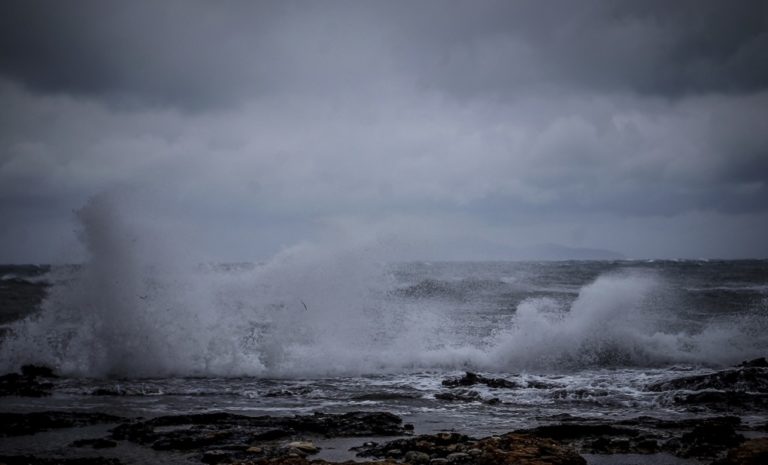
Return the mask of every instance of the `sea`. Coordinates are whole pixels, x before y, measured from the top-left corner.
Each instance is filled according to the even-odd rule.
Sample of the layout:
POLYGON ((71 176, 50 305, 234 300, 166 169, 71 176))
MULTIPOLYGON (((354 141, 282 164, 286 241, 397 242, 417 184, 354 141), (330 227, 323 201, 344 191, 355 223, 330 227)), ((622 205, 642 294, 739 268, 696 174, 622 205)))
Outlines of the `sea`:
MULTIPOLYGON (((2 410, 12 412, 69 409, 146 417, 192 412, 223 411, 254 415, 292 415, 316 412, 387 411, 400 416, 421 434, 449 430, 482 436, 533 426, 559 415, 612 419, 646 416, 675 419, 723 413, 677 405, 671 393, 646 391, 647 384, 688 374, 708 373, 768 353, 768 261, 648 260, 518 262, 374 262, 361 255, 302 253, 298 251, 264 263, 165 265, 137 263, 126 256, 67 266, 0 266, 0 372, 12 372, 29 363, 50 366, 60 375, 49 398, 5 397, 2 410), (453 402, 434 397, 447 390, 442 381, 468 371, 517 382, 518 390, 472 386, 481 395, 474 400, 453 402)), ((766 422, 766 412, 742 412, 743 422, 766 422)))

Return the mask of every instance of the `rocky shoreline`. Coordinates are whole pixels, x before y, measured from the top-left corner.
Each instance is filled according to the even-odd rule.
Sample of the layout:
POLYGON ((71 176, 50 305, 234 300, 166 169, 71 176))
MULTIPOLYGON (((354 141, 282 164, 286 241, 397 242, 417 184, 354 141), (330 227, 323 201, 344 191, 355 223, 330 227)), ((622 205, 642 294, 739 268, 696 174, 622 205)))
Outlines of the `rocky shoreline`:
MULTIPOLYGON (((665 454, 699 463, 726 465, 768 463, 768 424, 744 424, 740 414, 766 412, 768 390, 768 361, 759 358, 712 374, 673 378, 648 385, 646 390, 667 395, 670 404, 706 405, 707 409, 721 414, 676 420, 663 419, 647 416, 618 420, 562 415, 541 419, 540 424, 499 435, 477 438, 454 432, 421 435, 393 413, 360 411, 337 414, 320 413, 292 416, 251 416, 222 412, 160 416, 152 418, 129 418, 97 412, 73 411, 47 411, 24 413, 0 412, 0 438, 29 436, 53 431, 82 429, 89 432, 88 426, 101 425, 105 434, 87 436, 86 432, 68 444, 73 453, 65 456, 9 455, 0 449, 0 464, 122 464, 119 454, 106 453, 126 445, 184 458, 188 463, 282 465, 326 464, 333 463, 316 457, 324 440, 335 438, 360 438, 360 442, 349 453, 359 460, 372 460, 388 464, 439 465, 546 464, 560 465, 587 464, 582 454, 612 456, 632 453, 652 457, 656 454, 665 454)), ((517 383, 500 378, 489 378, 479 374, 467 373, 463 377, 443 380, 444 391, 434 396, 447 402, 484 402, 492 406, 498 399, 482 397, 471 387, 481 385, 494 389, 518 389, 517 383)), ((20 372, 0 376, 0 396, 44 396, 52 393, 54 372, 46 367, 24 366, 20 372)))

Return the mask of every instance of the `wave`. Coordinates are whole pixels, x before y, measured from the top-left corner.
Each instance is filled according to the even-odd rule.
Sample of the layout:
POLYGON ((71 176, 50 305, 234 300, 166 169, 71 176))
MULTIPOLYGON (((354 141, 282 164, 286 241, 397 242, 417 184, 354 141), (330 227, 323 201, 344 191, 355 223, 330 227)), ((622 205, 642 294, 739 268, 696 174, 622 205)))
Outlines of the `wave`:
MULTIPOLYGON (((269 261, 255 266, 227 266, 201 265, 128 218, 109 197, 97 197, 79 211, 84 243, 92 255, 84 266, 70 268, 68 278, 56 280, 40 312, 14 324, 0 347, 0 368, 9 371, 24 363, 47 363, 65 375, 95 377, 243 376, 284 377, 348 375, 425 370, 481 369, 497 372, 524 370, 540 371, 573 370, 587 367, 654 366, 683 363, 721 365, 763 355, 768 345, 768 320, 763 309, 724 321, 710 320, 691 326, 676 314, 674 293, 658 273, 637 271, 606 273, 580 289, 575 299, 540 297, 523 300, 512 313, 485 320, 472 314, 473 324, 486 326, 482 332, 466 327, 468 317, 439 299, 404 298, 393 275, 382 263, 388 253, 375 247, 353 247, 303 244, 283 251, 269 261)), ((417 297, 444 290, 441 282, 424 280, 411 287, 417 297)), ((485 281, 463 280, 468 289, 485 288, 485 281)))

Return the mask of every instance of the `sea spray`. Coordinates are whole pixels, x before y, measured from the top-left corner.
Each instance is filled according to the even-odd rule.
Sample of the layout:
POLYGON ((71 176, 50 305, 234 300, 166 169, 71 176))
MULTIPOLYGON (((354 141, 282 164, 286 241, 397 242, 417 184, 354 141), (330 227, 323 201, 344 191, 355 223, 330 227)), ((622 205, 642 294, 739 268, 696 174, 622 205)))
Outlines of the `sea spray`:
MULTIPOLYGON (((746 337, 748 331, 740 319, 716 320, 687 324, 676 313, 679 302, 674 291, 656 274, 636 270, 604 274, 581 289, 576 300, 566 307, 550 298, 537 298, 525 300, 517 308, 515 321, 511 328, 497 331, 488 368, 511 370, 527 369, 539 371, 568 370, 591 368, 633 366, 657 367, 678 363, 715 366, 733 363, 745 358, 756 357, 768 348, 768 338, 763 334, 746 337)), ((765 314, 751 314, 748 320, 763 327, 768 321, 765 314)))
POLYGON ((374 241, 306 243, 287 248, 262 264, 212 264, 203 262, 156 219, 148 219, 140 207, 116 195, 97 196, 78 212, 83 241, 90 259, 81 267, 65 269, 69 276, 57 278, 40 311, 12 325, 0 348, 0 368, 9 372, 24 363, 47 363, 66 375, 140 377, 204 376, 308 377, 458 369, 543 372, 612 367, 657 367, 671 364, 724 365, 763 355, 768 345, 768 329, 765 300, 737 316, 717 315, 695 318, 699 309, 680 298, 693 292, 682 288, 659 265, 629 264, 443 264, 439 266, 388 262, 394 255, 391 245, 374 241), (439 267, 447 270, 446 276, 432 275, 439 267))

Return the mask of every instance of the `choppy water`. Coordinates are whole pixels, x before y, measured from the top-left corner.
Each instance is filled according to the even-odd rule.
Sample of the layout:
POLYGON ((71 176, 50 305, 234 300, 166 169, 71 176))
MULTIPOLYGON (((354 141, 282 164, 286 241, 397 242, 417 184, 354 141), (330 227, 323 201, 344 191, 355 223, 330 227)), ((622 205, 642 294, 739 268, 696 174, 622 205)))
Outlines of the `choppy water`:
MULTIPOLYGON (((451 428, 482 434, 529 426, 557 414, 611 417, 646 415, 676 417, 694 414, 671 402, 671 393, 647 392, 644 385, 670 377, 705 372, 765 354, 768 347, 768 261, 655 261, 504 263, 368 263, 360 256, 321 255, 307 262, 292 254, 261 265, 197 265, 175 274, 156 265, 126 269, 118 262, 109 274, 91 265, 37 270, 5 268, 2 284, 7 290, 26 282, 50 282, 42 308, 7 325, 0 356, 3 371, 13 371, 22 363, 47 363, 63 374, 50 398, 5 400, 5 409, 19 411, 78 408, 130 415, 155 415, 208 409, 261 414, 291 414, 315 411, 386 410, 403 416, 422 432, 451 428), (501 404, 446 402, 435 398, 445 377, 460 375, 463 370, 474 370, 519 382, 521 389, 475 388, 483 399, 498 398, 501 404)), ((752 412, 755 422, 765 420, 763 412, 752 412)))
POLYGON ((200 264, 181 251, 133 228, 109 206, 94 202, 79 212, 90 260, 82 266, 45 267, 0 267, 0 371, 9 372, 26 363, 48 364, 61 374, 52 397, 39 399, 5 398, 4 409, 17 411, 82 408, 131 415, 151 415, 214 409, 279 414, 314 411, 389 410, 415 423, 421 433, 449 427, 481 433, 511 430, 559 414, 623 417, 642 415, 673 416, 696 414, 670 402, 669 394, 648 392, 643 388, 650 382, 684 374, 703 373, 768 353, 768 261, 658 261, 426 263, 389 261, 392 252, 385 246, 296 246, 261 264, 200 264), (496 397, 501 403, 452 403, 436 399, 443 378, 460 374, 467 369, 518 381, 524 388, 508 390, 477 388, 484 399, 496 397))

